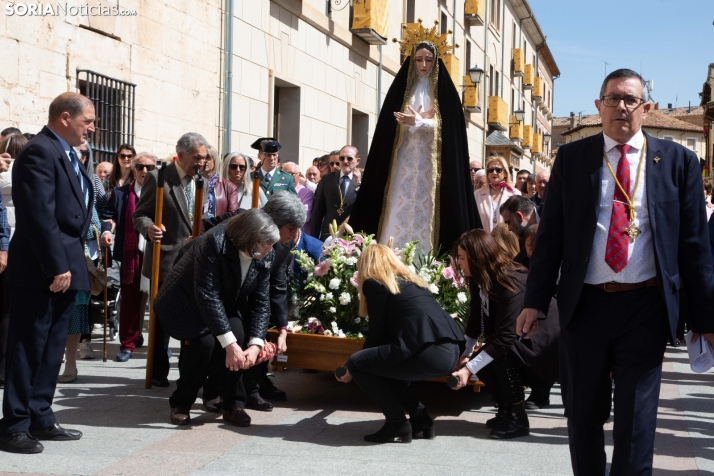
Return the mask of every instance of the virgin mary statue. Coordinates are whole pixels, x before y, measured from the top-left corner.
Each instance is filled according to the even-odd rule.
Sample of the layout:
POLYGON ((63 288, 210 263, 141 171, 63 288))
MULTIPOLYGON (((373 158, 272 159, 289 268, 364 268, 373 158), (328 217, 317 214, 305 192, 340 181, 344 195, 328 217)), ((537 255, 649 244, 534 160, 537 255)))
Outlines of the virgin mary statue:
POLYGON ((448 252, 454 242, 461 234, 474 228, 481 228, 480 218, 476 210, 469 172, 469 158, 465 121, 460 98, 441 58, 453 48, 446 43, 446 35, 436 34, 436 26, 428 31, 420 25, 417 30, 407 33, 401 44, 402 54, 408 55, 388 91, 378 119, 361 186, 349 222, 353 230, 376 234, 380 243, 387 243, 390 238, 394 238, 394 246, 401 246, 410 241, 418 240, 420 249, 425 252, 438 249, 448 252))

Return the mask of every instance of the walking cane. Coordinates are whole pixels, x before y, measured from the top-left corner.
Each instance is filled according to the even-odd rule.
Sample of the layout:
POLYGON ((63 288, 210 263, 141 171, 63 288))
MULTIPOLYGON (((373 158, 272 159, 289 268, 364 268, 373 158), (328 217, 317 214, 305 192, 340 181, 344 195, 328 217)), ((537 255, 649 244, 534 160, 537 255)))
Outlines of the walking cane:
POLYGON ((109 248, 105 248, 104 255, 104 281, 105 283, 103 295, 104 299, 104 321, 103 352, 103 362, 107 362, 107 336, 108 314, 108 275, 107 277, 108 269, 108 254, 109 248))
POLYGON ((261 179, 257 175, 257 173, 253 172, 252 175, 253 186, 252 195, 252 208, 258 208, 259 204, 259 199, 260 183, 261 179))
POLYGON ((195 180, 195 192, 193 216, 192 238, 197 238, 201 234, 202 217, 203 207, 204 185, 205 181, 197 166, 197 176, 195 180))
MULTIPOLYGON (((152 386, 154 351, 154 337, 156 330, 156 317, 154 309, 154 301, 158 291, 159 279, 161 242, 153 242, 152 269, 152 273, 150 289, 150 310, 149 333, 147 352, 147 362, 145 382, 145 388, 150 389, 152 386)), ((162 218, 164 194, 164 181, 165 165, 161 163, 157 170, 157 181, 154 222, 155 226, 161 228, 162 224, 162 218)))

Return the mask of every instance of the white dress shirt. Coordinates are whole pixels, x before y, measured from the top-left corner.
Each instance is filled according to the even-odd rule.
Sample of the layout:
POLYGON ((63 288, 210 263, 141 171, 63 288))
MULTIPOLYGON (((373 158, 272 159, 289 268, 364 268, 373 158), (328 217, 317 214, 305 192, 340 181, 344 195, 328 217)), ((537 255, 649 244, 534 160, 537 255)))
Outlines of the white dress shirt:
MULTIPOLYGON (((635 224, 642 233, 634 240, 630 240, 628 247, 628 264, 618 273, 612 270, 605 260, 605 256, 616 183, 603 160, 602 171, 601 194, 596 228, 589 263, 584 282, 588 284, 598 284, 610 282, 627 283, 636 283, 645 281, 656 276, 653 242, 653 238, 647 205, 646 168, 646 150, 642 158, 642 170, 634 199, 635 207, 635 224)), ((644 134, 638 131, 626 144, 630 146, 627 156, 630 167, 631 194, 636 185, 637 172, 644 143, 644 134)), ((604 134, 604 151, 613 170, 616 174, 620 153, 616 147, 619 143, 604 134)))

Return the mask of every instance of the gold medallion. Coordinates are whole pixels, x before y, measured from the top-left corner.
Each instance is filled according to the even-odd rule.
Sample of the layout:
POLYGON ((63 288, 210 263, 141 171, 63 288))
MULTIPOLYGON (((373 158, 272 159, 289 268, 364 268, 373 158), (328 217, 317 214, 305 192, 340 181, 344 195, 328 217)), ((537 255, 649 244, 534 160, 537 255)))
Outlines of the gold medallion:
POLYGON ((639 228, 633 223, 635 222, 631 222, 629 226, 625 229, 625 233, 633 240, 639 235, 641 234, 641 232, 639 228))
POLYGON ((344 212, 343 208, 341 207, 337 209, 337 212, 338 216, 341 216, 344 212))

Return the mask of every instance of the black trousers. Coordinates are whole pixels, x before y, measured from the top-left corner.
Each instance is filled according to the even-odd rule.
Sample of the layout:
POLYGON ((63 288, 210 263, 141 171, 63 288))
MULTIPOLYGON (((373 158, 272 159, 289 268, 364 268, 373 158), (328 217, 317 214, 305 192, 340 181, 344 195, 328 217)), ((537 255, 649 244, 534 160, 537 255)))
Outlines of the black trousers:
POLYGON ((69 290, 63 293, 53 293, 48 290, 29 289, 16 286, 9 286, 10 302, 10 315, 6 355, 5 384, 3 399, 3 418, 0 422, 0 435, 7 435, 18 432, 32 432, 52 426, 56 420, 51 408, 66 342, 69 322, 74 307, 77 291, 69 290))
POLYGON ((404 361, 394 365, 387 365, 379 354, 378 347, 364 349, 352 355, 347 362, 347 367, 355 382, 380 408, 388 422, 398 423, 406 420, 404 410, 411 416, 425 413, 426 409, 410 389, 409 384, 411 380, 426 380, 445 376, 452 372, 456 365, 460 354, 458 345, 454 343, 429 344, 417 354, 404 361))
POLYGON ((4 381, 5 379, 6 352, 9 326, 9 290, 4 278, 4 273, 0 275, 0 287, 1 291, 0 308, 0 381, 4 381))
POLYGON ((525 366, 521 360, 510 350, 494 360, 478 372, 478 377, 491 391, 493 399, 500 404, 504 404, 508 405, 518 403, 524 400, 523 382, 523 374, 525 366))
MULTIPOLYGON (((165 330, 160 320, 156 318, 155 327, 155 331, 153 340, 154 344, 154 355, 152 371, 152 377, 155 379, 165 379, 169 376, 170 366, 168 354, 170 336, 168 334, 165 330)), ((160 288, 163 283, 159 283, 159 290, 160 288)))
POLYGON ((662 364, 668 333, 665 304, 657 288, 646 288, 623 292, 609 293, 586 285, 572 319, 567 326, 560 329, 560 376, 568 428, 572 465, 575 475, 604 475, 606 467, 603 426, 610 415, 612 400, 612 373, 615 385, 614 396, 614 451, 610 475, 651 475, 662 364))
MULTIPOLYGON (((244 407, 247 399, 242 383, 243 371, 230 371, 225 365, 225 351, 213 335, 208 334, 198 338, 181 342, 181 358, 179 362, 179 377, 176 388, 169 400, 171 408, 179 408, 190 409, 197 397, 199 391, 205 384, 209 373, 213 373, 219 383, 219 393, 222 399, 222 407, 225 411, 244 407)), ((241 347, 245 339, 245 335, 241 319, 235 317, 228 319, 233 333, 241 347)))

